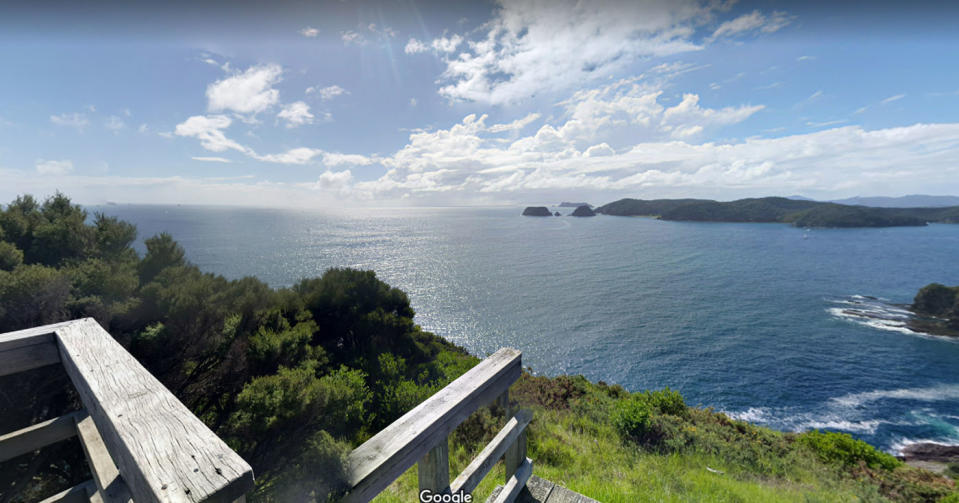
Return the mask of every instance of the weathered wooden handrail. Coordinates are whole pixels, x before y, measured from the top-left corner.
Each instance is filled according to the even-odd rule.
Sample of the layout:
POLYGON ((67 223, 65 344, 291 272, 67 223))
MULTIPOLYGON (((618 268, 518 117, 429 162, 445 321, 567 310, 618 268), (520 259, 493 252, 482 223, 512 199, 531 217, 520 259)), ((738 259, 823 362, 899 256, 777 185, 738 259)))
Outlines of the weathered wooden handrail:
POLYGON ((418 475, 420 491, 428 490, 434 493, 472 492, 499 459, 505 456, 507 485, 519 487, 514 491, 502 491, 500 501, 512 501, 525 484, 531 473, 531 462, 526 456, 526 427, 533 416, 527 411, 519 411, 454 482, 450 485, 448 451, 448 435, 476 410, 496 400, 508 409, 508 389, 521 375, 521 353, 515 349, 503 348, 489 357, 358 447, 349 456, 349 484, 351 488, 343 501, 349 503, 367 503, 414 464, 419 463, 418 475))
POLYGON ((240 499, 254 486, 252 469, 143 367, 92 318, 79 320, 14 332, 0 334, 0 376, 62 362, 86 410, 69 415, 73 431, 67 428, 66 416, 23 429, 0 437, 0 461, 75 435, 79 436, 94 479, 50 499, 62 500, 93 493, 101 501, 172 502, 225 502, 240 499))

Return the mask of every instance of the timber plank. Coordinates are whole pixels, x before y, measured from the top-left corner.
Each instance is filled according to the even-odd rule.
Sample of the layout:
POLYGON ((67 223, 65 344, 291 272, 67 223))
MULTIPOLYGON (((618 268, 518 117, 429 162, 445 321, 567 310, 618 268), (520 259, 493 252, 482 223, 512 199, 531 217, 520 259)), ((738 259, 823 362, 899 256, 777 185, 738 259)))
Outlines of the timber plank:
POLYGON ((235 453, 197 418, 131 355, 90 317, 59 327, 56 332, 63 364, 131 494, 138 503, 163 502, 233 501, 253 488, 253 476, 251 467, 235 453))
POLYGON ((0 462, 5 461, 36 450, 48 445, 73 437, 77 434, 75 419, 81 412, 74 412, 9 433, 0 436, 0 462))
POLYGON ((351 452, 349 456, 349 480, 352 490, 343 500, 349 502, 368 502, 450 433, 453 429, 478 408, 489 403, 504 392, 521 375, 521 353, 516 349, 504 348, 487 358, 351 452))
POLYGON ((60 359, 53 332, 40 331, 30 329, 22 331, 0 334, 0 376, 16 373, 47 365, 58 363, 60 359))
POLYGON ((520 410, 514 417, 510 419, 504 427, 470 463, 451 484, 451 492, 456 493, 461 491, 471 493, 499 460, 503 457, 507 450, 520 436, 532 418, 532 412, 528 410, 520 410))
POLYGON ((87 503, 92 493, 96 491, 96 487, 92 480, 82 483, 42 500, 40 503, 87 503))
POLYGON ((532 473, 532 460, 526 458, 509 479, 495 499, 494 498, 493 503, 513 503, 517 498, 526 486, 526 484, 532 473))
POLYGON ((130 493, 109 453, 107 448, 92 419, 87 413, 77 417, 76 428, 81 440, 85 455, 98 491, 97 498, 104 503, 125 503, 133 501, 130 493))

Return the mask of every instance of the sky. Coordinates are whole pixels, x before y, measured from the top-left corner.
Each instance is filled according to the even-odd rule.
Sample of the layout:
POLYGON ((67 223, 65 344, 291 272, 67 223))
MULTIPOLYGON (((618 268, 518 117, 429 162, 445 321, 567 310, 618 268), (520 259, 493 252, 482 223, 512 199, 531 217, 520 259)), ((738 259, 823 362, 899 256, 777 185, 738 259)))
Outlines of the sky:
POLYGON ((0 203, 27 192, 42 199, 60 190, 81 203, 209 204, 290 207, 532 205, 571 200, 600 204, 622 198, 700 197, 729 200, 745 197, 801 195, 818 199, 916 194, 959 195, 959 31, 955 27, 959 7, 948 2, 626 1, 505 0, 497 2, 430 2, 396 0, 369 2, 121 2, 28 2, 0 5, 0 203))

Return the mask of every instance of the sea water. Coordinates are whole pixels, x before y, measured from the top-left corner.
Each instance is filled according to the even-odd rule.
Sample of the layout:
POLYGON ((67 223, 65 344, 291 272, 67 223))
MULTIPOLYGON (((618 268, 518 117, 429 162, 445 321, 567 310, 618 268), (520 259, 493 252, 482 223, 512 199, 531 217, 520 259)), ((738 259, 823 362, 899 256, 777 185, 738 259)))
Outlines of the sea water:
POLYGON ((959 285, 959 225, 868 229, 804 230, 781 224, 693 223, 626 217, 521 217, 522 208, 449 208, 316 211, 166 206, 109 206, 92 208, 137 224, 141 240, 160 232, 168 232, 185 248, 188 259, 203 270, 234 278, 253 275, 275 287, 288 286, 336 266, 368 269, 408 294, 420 326, 484 356, 505 345, 523 350, 523 363, 539 375, 578 374, 637 390, 668 387, 681 391, 690 405, 710 406, 737 418, 785 430, 827 429, 847 432, 892 452, 915 441, 959 442, 959 340, 914 333, 904 324, 908 313, 896 305, 910 303, 918 289, 929 282, 959 285))

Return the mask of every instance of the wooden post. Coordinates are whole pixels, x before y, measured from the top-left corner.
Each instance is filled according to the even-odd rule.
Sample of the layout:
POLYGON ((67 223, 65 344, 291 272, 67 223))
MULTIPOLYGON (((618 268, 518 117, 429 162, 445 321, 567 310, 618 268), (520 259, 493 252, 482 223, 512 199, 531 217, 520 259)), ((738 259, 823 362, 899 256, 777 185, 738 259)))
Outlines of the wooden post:
POLYGON ((448 437, 444 437, 442 441, 427 453, 418 463, 418 471, 419 491, 430 490, 436 493, 444 493, 449 491, 450 480, 449 469, 448 437))
MULTIPOLYGON (((516 439, 514 443, 508 447, 504 456, 505 472, 505 479, 508 483, 526 459, 527 447, 527 432, 525 427, 516 439)), ((512 414, 509 406, 508 390, 503 393, 499 399, 503 405, 507 418, 512 418, 512 414)))

